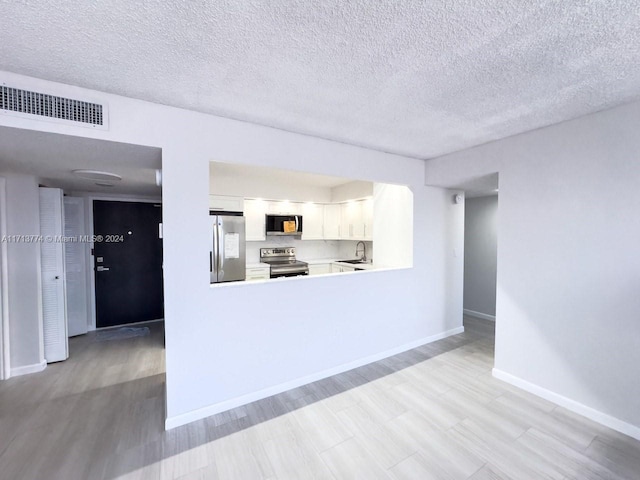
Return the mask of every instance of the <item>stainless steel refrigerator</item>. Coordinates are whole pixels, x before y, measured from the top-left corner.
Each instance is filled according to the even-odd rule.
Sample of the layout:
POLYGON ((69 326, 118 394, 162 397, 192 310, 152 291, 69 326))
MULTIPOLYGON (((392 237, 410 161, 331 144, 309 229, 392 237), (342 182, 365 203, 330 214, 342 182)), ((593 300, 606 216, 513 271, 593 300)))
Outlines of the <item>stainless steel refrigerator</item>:
POLYGON ((245 229, 245 218, 241 216, 219 215, 212 215, 210 218, 212 222, 212 249, 210 253, 210 282, 215 283, 245 280, 246 270, 245 229))

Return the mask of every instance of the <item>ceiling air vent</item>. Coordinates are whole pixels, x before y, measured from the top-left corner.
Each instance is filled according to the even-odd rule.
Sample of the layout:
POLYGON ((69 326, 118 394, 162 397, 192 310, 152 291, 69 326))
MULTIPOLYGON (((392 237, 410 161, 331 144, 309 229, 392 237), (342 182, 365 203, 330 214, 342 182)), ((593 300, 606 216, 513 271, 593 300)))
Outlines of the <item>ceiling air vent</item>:
POLYGON ((0 109, 9 112, 32 115, 47 119, 65 120, 93 126, 104 126, 105 118, 103 110, 103 105, 94 103, 25 90, 0 85, 0 109))

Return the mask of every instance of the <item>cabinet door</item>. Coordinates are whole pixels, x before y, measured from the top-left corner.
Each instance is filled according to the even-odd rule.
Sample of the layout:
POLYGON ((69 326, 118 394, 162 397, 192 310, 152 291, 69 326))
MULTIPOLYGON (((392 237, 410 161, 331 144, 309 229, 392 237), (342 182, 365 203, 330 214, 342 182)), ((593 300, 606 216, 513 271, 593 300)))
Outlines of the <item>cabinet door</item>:
POLYGON ((245 278, 246 281, 267 280, 270 278, 269 268, 252 268, 250 269, 246 269, 246 273, 245 278))
POLYGON ((238 212, 242 212, 243 208, 243 198, 241 197, 230 196, 220 195, 213 195, 209 194, 209 207, 210 211, 221 211, 238 212))
POLYGON ((341 205, 341 238, 346 239, 360 239, 364 237, 364 225, 362 221, 362 202, 358 201, 351 201, 341 205))
POLYGON ((340 223, 341 213, 341 204, 326 204, 324 207, 324 239, 340 239, 340 233, 341 227, 340 223))
POLYGON ((362 201, 362 216, 364 232, 363 233, 363 238, 366 240, 373 240, 373 199, 367 199, 362 201))
POLYGON ((283 201, 268 201, 267 204, 267 213, 272 214, 301 214, 300 204, 295 202, 283 201))
POLYGON ((244 200, 244 213, 246 225, 246 241, 265 241, 265 226, 266 202, 261 200, 244 200))
POLYGON ((331 264, 331 273, 342 273, 343 271, 343 267, 339 265, 335 264, 331 264))
POLYGON ((303 225, 302 240, 314 240, 323 239, 324 213, 324 205, 312 203, 305 203, 302 207, 303 225))
POLYGON ((356 201, 355 204, 353 216, 353 221, 351 229, 352 234, 352 238, 356 240, 361 240, 365 238, 365 230, 364 205, 365 201, 356 201))
POLYGON ((315 264, 313 265, 309 265, 309 275, 313 276, 314 275, 318 275, 332 273, 332 271, 331 264, 315 264))

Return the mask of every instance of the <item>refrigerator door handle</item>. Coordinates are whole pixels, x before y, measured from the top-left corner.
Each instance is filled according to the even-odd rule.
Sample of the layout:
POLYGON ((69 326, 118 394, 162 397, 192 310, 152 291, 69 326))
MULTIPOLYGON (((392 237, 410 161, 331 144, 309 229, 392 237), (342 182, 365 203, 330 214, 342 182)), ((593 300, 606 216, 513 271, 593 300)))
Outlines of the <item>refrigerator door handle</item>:
POLYGON ((218 224, 216 217, 213 230, 213 250, 211 253, 210 263, 211 269, 211 283, 215 283, 218 282, 218 257, 219 253, 218 234, 218 224))
POLYGON ((218 281, 222 281, 223 273, 224 259, 223 261, 224 243, 224 238, 222 234, 222 226, 219 220, 216 227, 217 234, 218 246, 217 252, 218 254, 217 261, 218 259, 217 266, 217 271, 218 281))

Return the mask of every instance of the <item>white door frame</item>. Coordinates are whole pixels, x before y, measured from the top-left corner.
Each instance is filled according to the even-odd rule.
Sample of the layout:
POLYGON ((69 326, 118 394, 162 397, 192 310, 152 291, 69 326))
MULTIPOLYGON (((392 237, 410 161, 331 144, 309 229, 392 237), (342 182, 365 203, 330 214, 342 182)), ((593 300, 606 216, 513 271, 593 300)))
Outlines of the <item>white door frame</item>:
MULTIPOLYGON (((1 240, 0 245, 0 380, 2 380, 10 378, 10 370, 9 314, 8 291, 8 265, 7 242, 1 240)), ((6 181, 5 177, 0 177, 0 237, 4 237, 7 234, 6 181)))
MULTIPOLYGON (((92 238, 94 234, 94 228, 93 205, 94 200, 117 201, 129 202, 162 204, 162 198, 157 198, 126 196, 111 196, 110 195, 87 195, 86 197, 88 202, 85 215, 86 215, 88 233, 92 238)), ((87 270, 89 274, 89 281, 90 323, 88 326, 88 331, 96 330, 96 294, 94 268, 95 263, 92 252, 93 244, 88 244, 87 253, 88 262, 87 266, 87 270)))

